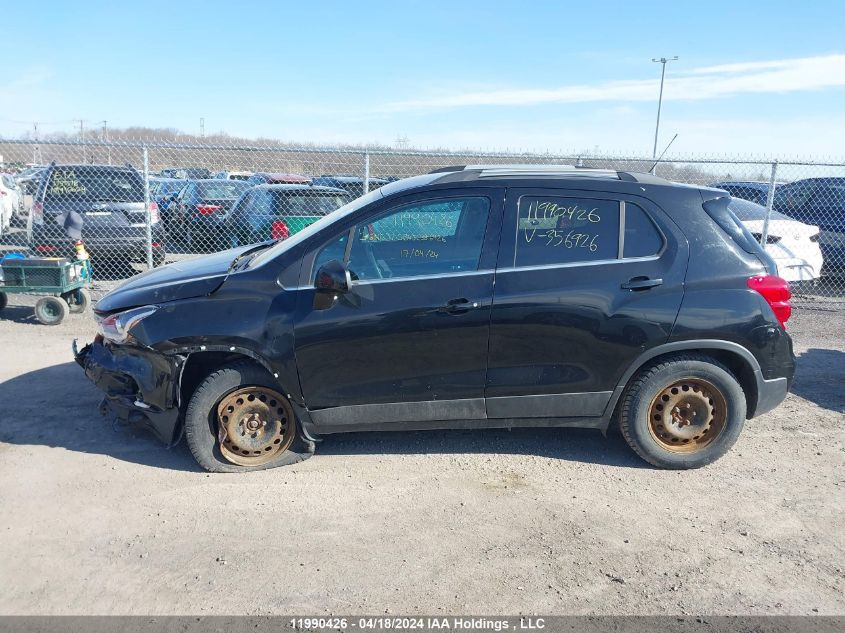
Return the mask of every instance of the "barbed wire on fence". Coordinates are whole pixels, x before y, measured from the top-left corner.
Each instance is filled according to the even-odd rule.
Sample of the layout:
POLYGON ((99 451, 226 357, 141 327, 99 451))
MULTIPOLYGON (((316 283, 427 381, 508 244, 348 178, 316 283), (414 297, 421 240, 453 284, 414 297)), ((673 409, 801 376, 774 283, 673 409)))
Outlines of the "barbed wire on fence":
POLYGON ((277 142, 255 143, 209 141, 68 139, 0 139, 4 193, 0 213, 0 253, 17 250, 30 254, 74 256, 74 236, 81 238, 92 259, 95 280, 102 283, 121 279, 162 263, 258 241, 285 238, 347 202, 390 181, 454 165, 495 164, 561 164, 635 172, 650 172, 675 182, 724 188, 735 198, 734 210, 748 230, 767 248, 803 303, 836 303, 845 300, 845 161, 779 159, 733 156, 670 156, 656 162, 643 156, 577 152, 544 153, 305 146, 277 142))

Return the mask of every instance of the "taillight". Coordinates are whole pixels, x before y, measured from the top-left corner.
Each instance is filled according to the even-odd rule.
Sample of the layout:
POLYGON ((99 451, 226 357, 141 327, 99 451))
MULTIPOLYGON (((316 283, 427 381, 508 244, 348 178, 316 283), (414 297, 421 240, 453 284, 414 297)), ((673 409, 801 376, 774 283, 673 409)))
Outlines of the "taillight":
POLYGON ((39 224, 43 224, 43 203, 39 201, 33 203, 31 210, 32 222, 39 224))
POLYGON ((219 205, 211 205, 199 204, 195 206, 197 211, 200 215, 212 215, 223 207, 219 205))
POLYGON ((150 224, 159 222, 160 218, 159 208, 157 203, 151 201, 149 204, 150 224))
POLYGON ((276 240, 282 240, 288 238, 290 234, 289 228, 284 221, 273 221, 271 227, 271 239, 276 240))
POLYGON ((790 302, 791 292, 787 281, 777 276, 771 275, 749 277, 747 282, 748 287, 759 293, 766 301, 773 311, 781 326, 785 328, 787 320, 790 318, 792 310, 790 302))
POLYGON ((56 246, 52 245, 41 244, 35 246, 35 250, 40 253, 55 253, 58 249, 56 246))

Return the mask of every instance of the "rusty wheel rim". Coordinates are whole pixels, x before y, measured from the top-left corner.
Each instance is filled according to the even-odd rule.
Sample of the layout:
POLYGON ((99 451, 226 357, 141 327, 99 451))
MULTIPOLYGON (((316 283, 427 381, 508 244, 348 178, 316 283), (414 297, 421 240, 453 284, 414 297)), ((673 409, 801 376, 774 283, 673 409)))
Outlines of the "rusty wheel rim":
POLYGON ((720 390, 708 381, 698 378, 685 378, 671 384, 659 392, 652 401, 649 410, 649 430, 652 437, 662 448, 675 453, 695 453, 713 443, 725 429, 727 418, 727 403, 720 390))
POLYGON ((218 436, 219 448, 224 458, 234 464, 244 466, 256 466, 268 463, 287 450, 293 441, 295 430, 294 416, 289 403, 282 395, 265 387, 251 386, 236 390, 225 396, 220 402, 217 408, 218 436))

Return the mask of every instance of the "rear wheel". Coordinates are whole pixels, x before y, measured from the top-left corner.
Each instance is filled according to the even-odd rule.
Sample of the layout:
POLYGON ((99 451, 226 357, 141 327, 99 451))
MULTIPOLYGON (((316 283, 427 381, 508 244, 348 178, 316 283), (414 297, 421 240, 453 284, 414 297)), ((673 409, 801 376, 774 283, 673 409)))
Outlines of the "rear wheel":
POLYGON ((34 313, 37 320, 44 325, 57 325, 62 322, 69 312, 69 307, 66 301, 62 297, 46 296, 38 300, 34 308, 34 313))
POLYGON ((235 472, 259 470, 296 463, 310 457, 314 450, 313 443, 299 437, 297 422, 290 403, 278 390, 278 386, 266 370, 254 363, 247 361, 239 361, 222 367, 205 378, 190 398, 185 417, 185 433, 188 446, 199 465, 210 472, 235 472))
POLYGON ((735 443, 743 427, 746 413, 746 397, 736 377, 725 367, 712 358, 696 355, 685 355, 670 358, 641 370, 629 385, 623 398, 620 416, 620 428, 626 440, 638 455, 655 466, 672 469, 689 469, 707 465, 725 454, 735 443))
POLYGON ((7 306, 8 302, 8 297, 5 292, 0 292, 0 311, 4 309, 7 306))
POLYGON ((70 313, 83 313, 91 304, 91 295, 89 290, 85 288, 80 288, 61 296, 63 297, 68 304, 70 313))

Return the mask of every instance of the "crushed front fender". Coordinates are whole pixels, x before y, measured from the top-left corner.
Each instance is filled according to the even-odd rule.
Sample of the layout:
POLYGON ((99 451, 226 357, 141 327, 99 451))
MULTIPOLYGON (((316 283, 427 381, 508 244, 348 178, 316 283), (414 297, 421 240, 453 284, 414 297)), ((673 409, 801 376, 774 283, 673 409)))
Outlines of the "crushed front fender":
POLYGON ((173 443, 180 413, 179 386, 184 356, 167 356, 153 350, 132 345, 117 345, 106 342, 99 336, 94 342, 75 352, 75 360, 84 370, 87 377, 104 392, 106 405, 120 419, 128 423, 145 425, 161 440, 167 444, 173 443))

